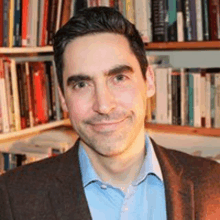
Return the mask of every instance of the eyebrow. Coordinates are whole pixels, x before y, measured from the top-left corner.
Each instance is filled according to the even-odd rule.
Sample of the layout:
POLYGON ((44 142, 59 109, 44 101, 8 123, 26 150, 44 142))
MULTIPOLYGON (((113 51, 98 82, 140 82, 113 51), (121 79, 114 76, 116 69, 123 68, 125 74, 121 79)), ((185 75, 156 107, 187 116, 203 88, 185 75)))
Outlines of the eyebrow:
MULTIPOLYGON (((132 67, 128 65, 119 65, 115 67, 113 67, 113 68, 109 70, 104 73, 105 76, 110 76, 115 75, 121 73, 129 72, 130 73, 134 73, 134 71, 132 67)), ((90 81, 92 80, 92 76, 91 78, 90 76, 83 73, 78 73, 80 74, 73 75, 69 77, 68 76, 67 82, 67 86, 68 86, 72 83, 76 83, 80 81, 90 81)))

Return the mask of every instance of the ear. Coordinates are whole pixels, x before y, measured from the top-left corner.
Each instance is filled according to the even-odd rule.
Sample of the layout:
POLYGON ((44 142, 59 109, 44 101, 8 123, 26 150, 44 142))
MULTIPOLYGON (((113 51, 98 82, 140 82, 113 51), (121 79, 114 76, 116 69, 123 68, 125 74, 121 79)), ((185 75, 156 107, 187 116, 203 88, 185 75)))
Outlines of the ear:
POLYGON ((58 92, 61 103, 61 106, 64 112, 68 112, 68 110, 65 99, 63 93, 58 85, 58 92))
POLYGON ((155 79, 154 72, 151 66, 149 65, 146 72, 146 76, 147 90, 147 96, 148 98, 152 97, 155 93, 155 79))

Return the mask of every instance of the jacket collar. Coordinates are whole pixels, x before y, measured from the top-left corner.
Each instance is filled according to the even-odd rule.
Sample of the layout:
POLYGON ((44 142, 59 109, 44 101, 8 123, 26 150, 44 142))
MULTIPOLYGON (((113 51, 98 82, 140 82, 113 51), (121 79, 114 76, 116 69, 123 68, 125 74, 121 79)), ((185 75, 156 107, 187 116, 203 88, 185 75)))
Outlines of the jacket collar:
MULTIPOLYGON (((82 179, 79 166, 78 152, 79 144, 79 138, 70 150, 56 158, 59 162, 59 167, 54 175, 54 181, 51 185, 49 191, 49 197, 56 216, 58 220, 63 220, 76 219, 85 220, 92 219, 89 210, 83 188, 82 179)), ((156 155, 160 164, 165 185, 166 202, 167 210, 167 219, 172 220, 194 220, 194 197, 193 184, 190 180, 182 178, 183 176, 184 170, 181 164, 177 160, 171 151, 159 146, 151 139, 156 155)))
POLYGON ((188 179, 184 179, 183 176, 184 172, 186 172, 183 167, 178 161, 171 151, 159 146, 151 139, 153 145, 158 159, 161 167, 164 180, 167 211, 167 219, 172 220, 193 220, 195 215, 194 212, 194 187, 192 181, 188 179))

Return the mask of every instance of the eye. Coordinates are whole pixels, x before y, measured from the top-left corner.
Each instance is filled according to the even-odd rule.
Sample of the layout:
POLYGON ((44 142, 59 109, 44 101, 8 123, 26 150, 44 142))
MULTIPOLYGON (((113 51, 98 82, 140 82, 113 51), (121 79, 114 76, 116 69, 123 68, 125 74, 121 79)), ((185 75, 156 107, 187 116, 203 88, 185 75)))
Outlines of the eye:
POLYGON ((87 83, 83 81, 80 81, 78 82, 73 85, 73 89, 81 89, 87 86, 88 84, 87 83))
POLYGON ((114 79, 114 81, 119 82, 125 81, 127 77, 125 75, 121 74, 117 75, 114 79))

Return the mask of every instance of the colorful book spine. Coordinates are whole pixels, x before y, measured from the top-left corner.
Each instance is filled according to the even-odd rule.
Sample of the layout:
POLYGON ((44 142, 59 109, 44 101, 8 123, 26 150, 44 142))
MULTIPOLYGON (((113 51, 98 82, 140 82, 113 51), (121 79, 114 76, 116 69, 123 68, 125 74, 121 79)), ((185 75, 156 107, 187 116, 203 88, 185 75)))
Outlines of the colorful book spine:
POLYGON ((125 0, 126 2, 126 17, 131 23, 135 24, 135 17, 134 4, 134 0, 125 0))
POLYGON ((168 0, 168 41, 177 41, 177 1, 175 0, 168 0))
POLYGON ((9 41, 9 45, 7 46, 12 47, 13 47, 13 38, 14 22, 14 4, 15 0, 10 0, 9 7, 9 19, 8 17, 9 21, 9 28, 8 33, 9 41))
MULTIPOLYGON (((70 15, 71 5, 72 0, 63 0, 63 3, 61 17, 61 27, 65 24, 66 24, 69 19, 70 19, 70 15)), ((48 2, 49 5, 49 1, 47 0, 48 2)))
POLYGON ((21 4, 20 0, 15 0, 14 3, 15 4, 14 7, 14 22, 13 37, 14 37, 13 40, 13 46, 18 47, 22 45, 21 40, 21 4))
POLYGON ((29 4, 29 0, 22 0, 22 11, 21 22, 22 26, 21 24, 22 29, 21 30, 22 46, 25 47, 27 46, 27 42, 28 22, 29 22, 28 17, 29 4))
POLYGON ((218 30, 219 26, 218 28, 219 14, 219 1, 217 0, 210 0, 209 3, 209 26, 210 36, 210 40, 215 41, 213 40, 218 40, 218 30))
POLYGON ((208 6, 209 8, 208 4, 209 5, 208 1, 209 2, 208 0, 203 0, 202 3, 202 11, 203 17, 202 15, 203 21, 202 23, 203 27, 203 40, 205 41, 209 41, 210 37, 209 28, 209 13, 208 6))

